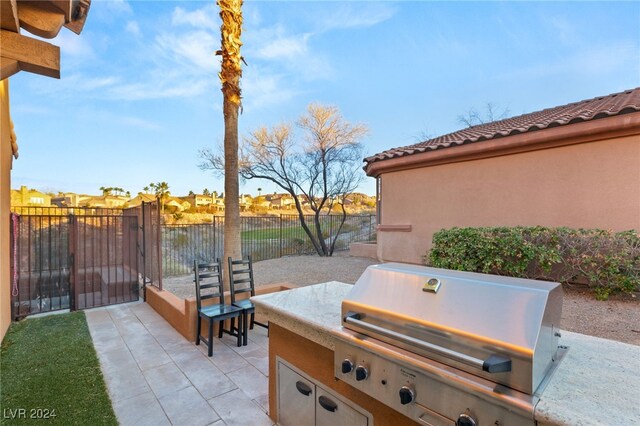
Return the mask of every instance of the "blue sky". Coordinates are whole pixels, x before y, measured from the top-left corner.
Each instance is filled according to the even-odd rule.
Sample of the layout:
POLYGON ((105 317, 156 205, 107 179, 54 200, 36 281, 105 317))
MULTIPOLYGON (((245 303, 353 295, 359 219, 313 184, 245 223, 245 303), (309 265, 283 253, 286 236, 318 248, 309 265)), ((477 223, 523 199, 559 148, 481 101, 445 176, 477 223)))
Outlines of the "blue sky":
MULTIPOLYGON (((245 134, 257 127, 296 119, 310 102, 337 105, 348 120, 365 123, 371 131, 364 141, 368 155, 390 148, 415 143, 420 134, 439 135, 460 129, 457 117, 472 107, 479 109, 491 101, 515 115, 640 86, 640 2, 535 2, 261 2, 245 2, 242 53, 248 63, 243 80, 244 111, 240 118, 240 133, 245 134)), ((61 45, 61 80, 21 72, 11 78, 11 107, 21 155, 13 164, 13 187, 25 185, 43 190, 97 193, 100 186, 118 186, 135 194, 150 182, 168 181, 173 195, 223 189, 223 179, 197 169, 199 148, 220 146, 223 134, 222 99, 218 80, 219 60, 213 54, 219 47, 219 19, 214 1, 93 1, 84 31, 79 37, 64 29, 52 43, 61 45)), ((274 191, 274 186, 257 180, 242 183, 241 192, 274 191)), ((368 177, 360 190, 373 195, 375 183, 368 177)))

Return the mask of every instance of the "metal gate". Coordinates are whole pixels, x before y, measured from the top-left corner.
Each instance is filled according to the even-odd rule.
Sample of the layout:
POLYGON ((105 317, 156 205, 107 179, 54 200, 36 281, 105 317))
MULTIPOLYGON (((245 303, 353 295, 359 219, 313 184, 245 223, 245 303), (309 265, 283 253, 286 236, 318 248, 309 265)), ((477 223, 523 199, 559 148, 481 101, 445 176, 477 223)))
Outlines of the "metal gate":
POLYGON ((138 217, 109 214, 90 215, 58 214, 54 211, 48 214, 30 215, 11 214, 12 317, 17 319, 33 314, 65 309, 77 310, 138 300, 139 296, 138 250, 138 217))

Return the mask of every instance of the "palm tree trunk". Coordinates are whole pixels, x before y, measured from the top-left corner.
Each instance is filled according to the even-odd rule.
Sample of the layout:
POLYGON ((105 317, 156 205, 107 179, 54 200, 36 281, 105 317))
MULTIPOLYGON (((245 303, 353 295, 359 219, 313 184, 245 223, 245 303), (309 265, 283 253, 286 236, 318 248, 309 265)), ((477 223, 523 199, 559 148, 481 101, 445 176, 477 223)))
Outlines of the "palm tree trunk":
MULTIPOLYGON (((242 256, 241 249, 241 231, 239 197, 238 153, 238 106, 225 99, 223 107, 225 126, 224 146, 225 158, 225 210, 223 260, 223 265, 227 265, 226 260, 229 256, 237 260, 242 256)), ((225 277, 225 286, 227 285, 228 277, 225 277)))
MULTIPOLYGON (((217 3, 220 9, 220 16, 222 20, 221 31, 222 50, 218 53, 222 55, 221 71, 219 75, 222 85, 224 123, 225 127, 224 140, 225 164, 225 213, 223 259, 224 266, 228 257, 237 258, 242 257, 241 246, 239 192, 238 157, 238 117, 241 100, 241 92, 239 84, 242 73, 241 64, 242 58, 240 53, 242 24, 242 0, 218 0, 217 3)), ((229 288, 228 274, 225 274, 225 288, 229 288)))

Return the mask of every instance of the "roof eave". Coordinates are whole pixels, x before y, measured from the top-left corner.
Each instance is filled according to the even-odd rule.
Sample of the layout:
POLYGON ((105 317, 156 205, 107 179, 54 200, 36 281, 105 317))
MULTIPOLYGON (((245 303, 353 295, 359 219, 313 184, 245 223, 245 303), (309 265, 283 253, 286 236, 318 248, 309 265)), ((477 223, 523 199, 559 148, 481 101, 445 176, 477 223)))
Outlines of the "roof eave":
POLYGON ((407 155, 367 163, 364 168, 367 175, 373 177, 377 177, 381 174, 396 171, 492 157, 582 143, 611 138, 636 134, 640 134, 640 111, 616 116, 556 127, 499 138, 407 155))

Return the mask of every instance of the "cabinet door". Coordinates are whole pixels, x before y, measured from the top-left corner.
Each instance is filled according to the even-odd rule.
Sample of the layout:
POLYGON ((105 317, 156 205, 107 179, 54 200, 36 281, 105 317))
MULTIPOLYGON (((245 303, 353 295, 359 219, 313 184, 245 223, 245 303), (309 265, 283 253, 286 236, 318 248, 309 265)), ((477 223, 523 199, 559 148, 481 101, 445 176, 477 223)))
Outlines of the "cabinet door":
POLYGON ((339 399, 319 386, 316 386, 316 426, 367 426, 368 422, 367 417, 349 406, 339 399))
POLYGON ((278 362, 278 423, 282 426, 310 426, 315 425, 315 402, 316 390, 315 385, 298 374, 283 364, 278 362))

